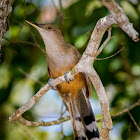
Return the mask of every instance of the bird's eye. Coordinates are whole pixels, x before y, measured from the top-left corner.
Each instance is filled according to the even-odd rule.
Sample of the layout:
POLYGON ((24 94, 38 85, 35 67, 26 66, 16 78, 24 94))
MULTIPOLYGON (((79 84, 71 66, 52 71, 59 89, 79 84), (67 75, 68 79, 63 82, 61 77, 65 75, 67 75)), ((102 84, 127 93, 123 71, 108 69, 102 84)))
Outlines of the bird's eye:
POLYGON ((54 29, 50 26, 46 27, 47 30, 51 30, 54 29))

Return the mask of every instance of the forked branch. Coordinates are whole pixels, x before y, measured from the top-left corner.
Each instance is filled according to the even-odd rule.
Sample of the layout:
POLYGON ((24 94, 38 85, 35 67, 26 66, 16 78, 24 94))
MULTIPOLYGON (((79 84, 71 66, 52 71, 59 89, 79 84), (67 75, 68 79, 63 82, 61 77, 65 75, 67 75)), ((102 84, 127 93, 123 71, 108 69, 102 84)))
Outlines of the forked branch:
MULTIPOLYGON (((138 34, 135 30, 122 10, 117 3, 113 0, 101 0, 103 4, 107 7, 111 14, 105 17, 100 19, 97 23, 92 33, 90 40, 86 49, 77 65, 68 73, 68 77, 69 79, 73 79, 76 74, 80 72, 82 72, 86 73, 89 77, 97 92, 101 107, 103 119, 103 121, 100 133, 100 139, 103 140, 109 140, 109 132, 112 128, 112 120, 110 115, 108 98, 107 99, 104 87, 98 75, 94 69, 93 66, 94 61, 99 54, 110 39, 111 37, 111 30, 109 29, 109 35, 107 39, 99 49, 99 47, 103 36, 107 29, 110 28, 112 24, 118 24, 120 28, 122 28, 134 41, 138 41, 138 34)), ((24 122, 22 116, 23 113, 31 108, 40 98, 42 96, 47 92, 50 88, 48 84, 47 84, 42 88, 34 95, 30 101, 18 109, 9 119, 9 121, 20 120, 18 121, 24 122)), ((52 86, 55 86, 65 81, 64 75, 51 81, 52 86)), ((28 121, 28 124, 33 124, 34 126, 34 123, 28 121)))

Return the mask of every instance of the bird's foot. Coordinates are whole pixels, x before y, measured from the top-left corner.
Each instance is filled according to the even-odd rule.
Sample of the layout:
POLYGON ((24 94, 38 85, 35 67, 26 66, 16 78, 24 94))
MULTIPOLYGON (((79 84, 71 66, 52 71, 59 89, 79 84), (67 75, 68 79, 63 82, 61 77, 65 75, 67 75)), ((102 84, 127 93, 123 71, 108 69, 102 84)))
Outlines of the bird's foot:
POLYGON ((71 82, 70 81, 70 80, 67 76, 70 71, 67 71, 64 75, 64 77, 67 83, 71 82))
POLYGON ((48 82, 48 83, 52 90, 56 90, 56 88, 52 86, 51 82, 53 79, 54 78, 50 78, 48 82))

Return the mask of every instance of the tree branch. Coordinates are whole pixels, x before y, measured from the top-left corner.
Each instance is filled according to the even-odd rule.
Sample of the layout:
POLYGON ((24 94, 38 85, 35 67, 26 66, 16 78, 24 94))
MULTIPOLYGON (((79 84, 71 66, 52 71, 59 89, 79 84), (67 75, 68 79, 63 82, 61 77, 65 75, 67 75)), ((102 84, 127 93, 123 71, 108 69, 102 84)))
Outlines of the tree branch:
POLYGON ((108 30, 108 37, 107 38, 98 50, 96 54, 96 57, 100 54, 103 49, 110 40, 112 38, 111 35, 111 26, 108 30))
POLYGON ((139 41, 138 35, 139 36, 138 32, 133 28, 133 24, 129 22, 129 20, 123 11, 123 9, 114 1, 116 0, 101 0, 102 4, 108 9, 113 16, 117 22, 119 27, 126 33, 128 34, 128 36, 132 38, 132 40, 136 41, 135 42, 139 41))
MULTIPOLYGON (((49 122, 38 121, 36 122, 29 121, 21 117, 18 119, 19 122, 25 125, 30 126, 36 126, 34 127, 43 126, 50 126, 59 124, 65 121, 66 121, 70 120, 70 116, 65 116, 67 117, 62 117, 57 120, 49 122)), ((124 109, 121 111, 117 113, 116 113, 110 117, 113 119, 125 113, 126 113, 131 110, 137 106, 139 106, 140 104, 140 98, 138 101, 129 107, 124 109)), ((101 119, 97 120, 97 123, 104 121, 102 120, 104 119, 101 119)))
MULTIPOLYGON (((137 106, 139 106, 140 104, 140 98, 138 101, 129 107, 125 109, 123 109, 123 110, 119 112, 114 114, 115 115, 111 115, 112 120, 113 119, 125 113, 126 113, 131 110, 137 106)), ((100 119, 98 120, 96 121, 98 122, 102 122, 104 120, 100 119)))
POLYGON ((131 110, 137 106, 139 106, 140 104, 140 98, 138 101, 129 107, 113 115, 112 114, 112 118, 114 118, 122 114, 126 113, 126 112, 131 110))
MULTIPOLYGON (((49 84, 47 84, 41 88, 27 103, 15 111, 11 116, 10 118, 9 116, 9 120, 10 122, 15 120, 19 120, 19 119, 22 115, 22 114, 31 108, 49 89, 50 91, 50 87, 49 84)), ((65 80, 64 76, 60 76, 62 77, 59 77, 51 81, 52 86, 54 86, 54 87, 59 84, 65 81, 65 80)), ((68 77, 70 79, 71 79, 75 76, 70 74, 72 73, 70 72, 69 72, 68 77)))
POLYGON ((23 124, 27 126, 39 127, 40 126, 48 126, 57 125, 63 122, 70 120, 70 116, 65 116, 67 117, 62 117, 57 120, 53 121, 47 122, 42 121, 38 122, 29 121, 25 119, 22 117, 19 118, 18 121, 23 124))
POLYGON ((140 133, 140 128, 133 117, 129 111, 130 110, 127 111, 130 117, 134 124, 137 128, 140 133))
MULTIPOLYGON (((91 76, 90 78, 96 89, 100 102, 103 116, 103 120, 105 121, 102 126, 103 129, 112 129, 112 123, 109 110, 109 105, 105 92, 104 88, 101 82, 99 77, 95 71, 92 66, 94 61, 94 58, 96 58, 96 53, 100 44, 102 37, 107 29, 113 24, 116 23, 116 22, 112 16, 113 15, 109 15, 99 20, 96 25, 92 34, 88 45, 78 64, 73 68, 71 72, 68 73, 68 77, 69 79, 73 79, 73 78, 77 73, 82 72, 86 73, 90 76, 91 76), (106 111, 103 110, 105 109, 106 111)), ((9 119, 9 121, 18 120, 24 112, 30 109, 36 102, 36 101, 40 99, 40 97, 44 95, 50 88, 48 84, 42 88, 34 95, 30 101, 23 106, 18 109, 9 119)), ((61 82, 65 81, 64 76, 62 76, 52 81, 52 86, 56 86, 56 85, 61 83, 61 82), (56 84, 53 84, 54 83, 56 84)))
MULTIPOLYGON (((68 77, 69 79, 73 79, 76 74, 80 72, 86 73, 89 77, 95 88, 100 102, 102 112, 103 120, 103 121, 100 134, 100 139, 103 140, 109 140, 109 132, 112 128, 112 122, 109 109, 109 103, 107 98, 106 95, 104 87, 98 75, 94 69, 93 67, 93 63, 97 55, 101 52, 99 48, 102 38, 106 30, 111 27, 112 24, 118 24, 120 28, 122 28, 134 41, 138 41, 138 34, 135 30, 132 25, 129 21, 120 7, 116 4, 114 0, 109 0, 107 3, 107 0, 102 0, 102 3, 108 8, 111 13, 111 14, 99 20, 96 25, 92 33, 90 40, 86 49, 77 65, 68 73, 68 77), (111 8, 114 7, 114 9, 111 8), (113 6, 108 6, 111 5, 113 6), (127 28, 124 27, 126 26, 127 28)), ((19 120, 23 122, 22 114, 33 106, 40 98, 42 96, 47 92, 50 88, 48 84, 47 84, 42 88, 34 95, 30 101, 18 109, 9 119, 9 121, 19 120)), ((52 86, 55 86, 65 81, 64 75, 51 81, 52 86)), ((26 124, 30 124, 29 120, 26 124)), ((104 47, 101 47, 101 51, 102 49, 104 47)))
POLYGON ((27 73, 22 69, 20 67, 16 68, 24 75, 33 81, 41 85, 44 85, 43 82, 40 81, 33 78, 27 73))

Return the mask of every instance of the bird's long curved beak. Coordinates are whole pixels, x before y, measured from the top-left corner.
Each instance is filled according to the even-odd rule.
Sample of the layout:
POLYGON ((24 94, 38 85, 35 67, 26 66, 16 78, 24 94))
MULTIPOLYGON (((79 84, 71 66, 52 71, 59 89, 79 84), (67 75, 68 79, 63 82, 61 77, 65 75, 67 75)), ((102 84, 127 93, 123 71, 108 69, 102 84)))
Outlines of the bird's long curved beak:
POLYGON ((43 30, 44 28, 39 25, 39 24, 31 22, 32 21, 25 20, 27 23, 31 25, 38 30, 43 30))

